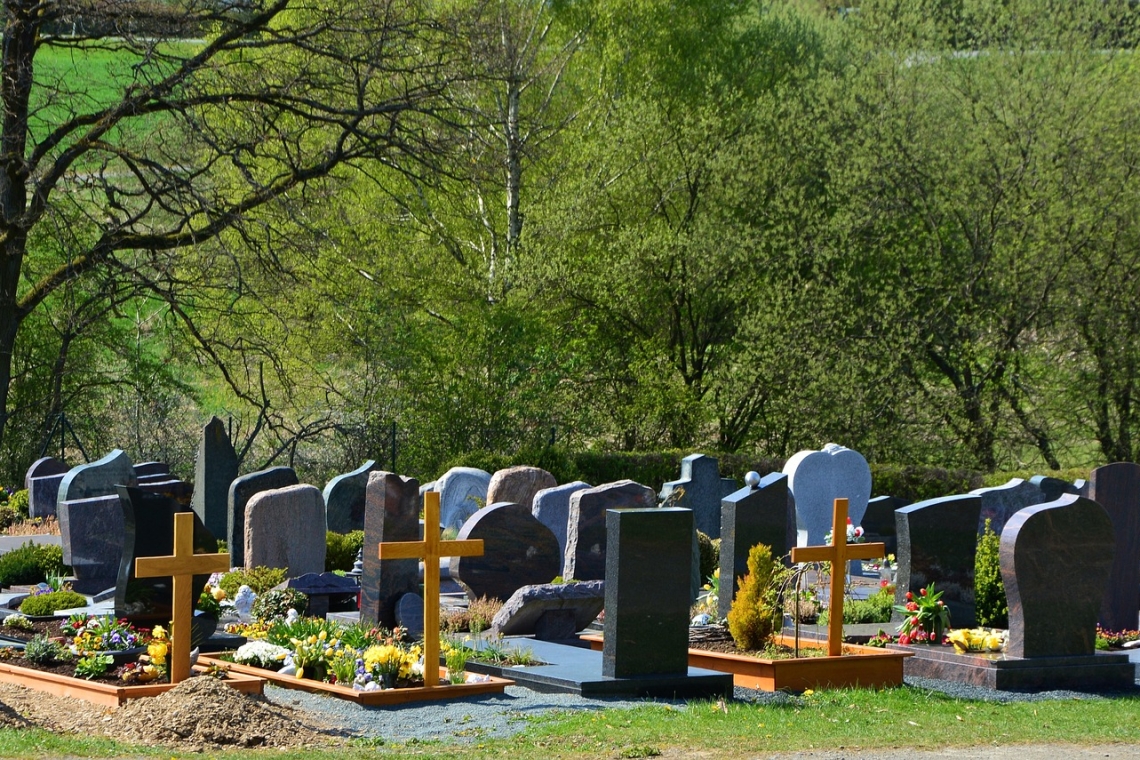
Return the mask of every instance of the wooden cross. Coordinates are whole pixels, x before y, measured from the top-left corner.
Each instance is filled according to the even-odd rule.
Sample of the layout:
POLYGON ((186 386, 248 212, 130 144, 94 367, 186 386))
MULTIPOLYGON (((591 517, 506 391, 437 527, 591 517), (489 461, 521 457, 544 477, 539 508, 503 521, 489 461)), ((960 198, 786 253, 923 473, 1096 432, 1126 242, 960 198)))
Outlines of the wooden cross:
POLYGON ((191 632, 193 613, 196 600, 193 576, 229 570, 230 554, 195 554, 193 545, 194 525, 194 512, 181 512, 174 515, 174 554, 169 556, 143 557, 136 559, 136 577, 173 577, 173 618, 171 626, 171 644, 168 660, 171 683, 177 683, 189 677, 190 671, 191 632))
POLYGON ((830 591, 828 631, 828 656, 838 656, 842 654, 844 585, 847 561, 881 558, 885 556, 885 545, 881 543, 846 544, 848 498, 836 498, 834 504, 831 546, 797 547, 791 550, 792 563, 828 561, 832 564, 830 591))
POLYGON ((423 674, 425 687, 436 687, 439 681, 439 608, 440 582, 439 559, 446 556, 482 556, 485 543, 481 540, 441 540, 439 536, 440 516, 440 493, 427 491, 424 496, 424 540, 411 542, 389 542, 379 544, 379 556, 382 560, 405 559, 418 559, 424 561, 424 592, 423 596, 424 612, 424 661, 423 674))

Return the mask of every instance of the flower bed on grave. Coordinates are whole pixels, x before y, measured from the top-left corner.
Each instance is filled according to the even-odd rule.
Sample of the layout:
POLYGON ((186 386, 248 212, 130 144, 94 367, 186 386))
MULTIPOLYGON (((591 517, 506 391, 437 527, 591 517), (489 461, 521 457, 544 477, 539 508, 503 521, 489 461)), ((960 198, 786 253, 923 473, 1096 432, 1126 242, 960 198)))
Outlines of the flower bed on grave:
MULTIPOLYGON (((16 646, 0 647, 0 682, 12 683, 60 696, 69 696, 108 706, 117 706, 130 699, 157 695, 171 688, 167 664, 169 641, 161 625, 151 629, 137 629, 125 621, 108 617, 78 615, 64 620, 32 621, 18 615, 10 615, 3 620, 2 630, 5 636, 24 645, 22 649, 16 646)), ((230 686, 246 693, 262 693, 263 680, 229 673, 224 668, 200 667, 194 671, 196 676, 221 678, 230 686)))
POLYGON ((261 677, 281 687, 321 693, 367 705, 395 704, 502 692, 513 681, 455 671, 454 683, 445 668, 439 668, 440 686, 427 687, 424 683, 423 647, 408 640, 400 629, 390 632, 381 629, 314 618, 301 618, 293 621, 280 621, 267 626, 252 626, 239 632, 252 639, 237 650, 212 657, 200 657, 200 663, 228 667, 231 671, 261 677))

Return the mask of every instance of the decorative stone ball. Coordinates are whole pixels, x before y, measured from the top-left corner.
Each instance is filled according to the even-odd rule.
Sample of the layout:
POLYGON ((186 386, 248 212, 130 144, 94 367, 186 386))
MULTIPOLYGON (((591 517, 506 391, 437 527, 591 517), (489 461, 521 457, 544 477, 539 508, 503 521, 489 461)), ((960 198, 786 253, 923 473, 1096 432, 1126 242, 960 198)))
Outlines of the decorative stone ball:
POLYGON ((257 596, 248 585, 242 585, 235 596, 233 602, 234 608, 242 622, 249 622, 251 614, 251 609, 257 596))
POLYGON ((757 488, 761 481, 761 477, 757 471, 748 471, 744 478, 746 484, 753 489, 757 488))

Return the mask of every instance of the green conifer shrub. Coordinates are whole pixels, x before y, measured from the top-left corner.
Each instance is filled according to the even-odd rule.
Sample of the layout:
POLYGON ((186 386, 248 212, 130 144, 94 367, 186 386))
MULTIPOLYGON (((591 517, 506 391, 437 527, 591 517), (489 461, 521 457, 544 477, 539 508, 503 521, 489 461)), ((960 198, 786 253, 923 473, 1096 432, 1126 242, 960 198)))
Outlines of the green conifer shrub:
POLYGON ((991 529, 991 520, 986 518, 983 534, 979 537, 975 565, 975 606, 978 625, 985 627, 1008 628, 1008 606, 1000 569, 1000 537, 991 529))

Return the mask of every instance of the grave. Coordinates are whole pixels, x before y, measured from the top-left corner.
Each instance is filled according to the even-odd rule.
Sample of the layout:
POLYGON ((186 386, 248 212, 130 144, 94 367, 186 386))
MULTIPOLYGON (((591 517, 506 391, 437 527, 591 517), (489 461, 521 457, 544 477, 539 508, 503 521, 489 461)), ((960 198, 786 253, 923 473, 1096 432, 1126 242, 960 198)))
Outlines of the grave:
POLYGON ((61 481, 57 497, 57 511, 61 502, 78 500, 104 496, 117 495, 115 488, 119 485, 135 486, 136 481, 131 460, 122 450, 116 449, 99 460, 72 468, 61 481))
POLYGON ((231 559, 236 566, 245 567, 244 553, 246 530, 246 507, 250 499, 259 492, 298 484, 298 477, 291 467, 274 467, 235 478, 229 486, 227 494, 227 521, 226 540, 231 559))
POLYGON ((895 511, 911 504, 910 500, 889 496, 879 496, 869 500, 867 508, 860 523, 864 530, 867 541, 883 542, 887 554, 897 554, 897 533, 895 511))
POLYGON ((75 579, 72 583, 74 590, 83 594, 94 595, 114 587, 117 581, 125 540, 123 514, 118 494, 114 494, 60 502, 58 506, 64 563, 72 567, 75 579))
POLYGON ((370 474, 381 469, 374 460, 369 460, 353 471, 335 477, 327 483, 322 493, 326 508, 327 530, 343 534, 355 530, 363 530, 365 519, 366 490, 370 474))
POLYGON ((570 498, 576 492, 590 488, 590 484, 580 481, 541 490, 535 494, 533 499, 532 514, 554 534, 559 546, 560 567, 559 574, 564 574, 564 562, 568 528, 570 498))
MULTIPOLYGON (((388 542, 412 542, 420 538, 419 521, 420 490, 417 480, 386 472, 372 472, 369 477, 366 493, 364 546, 369 547, 388 542)), ((360 619, 362 623, 371 622, 390 629, 397 625, 396 606, 402 595, 419 592, 418 562, 408 559, 382 559, 372 551, 364 551, 362 562, 360 619)))
POLYGON ((502 635, 533 635, 537 640, 552 641, 565 641, 574 639, 576 634, 589 626, 597 617, 604 607, 604 581, 597 580, 565 584, 552 584, 530 585, 519 588, 504 604, 492 621, 491 633, 502 635))
POLYGON ((356 610, 356 598, 359 588, 355 582, 349 578, 330 572, 313 572, 290 578, 278 587, 293 588, 303 593, 309 598, 305 616, 323 618, 331 611, 356 610))
POLYGON ((1084 690, 1132 688, 1135 681, 1135 667, 1125 654, 1097 652, 1094 647, 1097 618, 1113 559, 1113 525, 1106 511, 1095 501, 1067 493, 1057 500, 1020 510, 1007 521, 1001 536, 1001 569, 1010 609, 1009 639, 1005 653, 958 654, 944 647, 918 646, 902 647, 915 653, 905 664, 906 675, 954 680, 1004 690, 1033 691, 1072 688, 1084 690))
POLYGON ((196 455, 191 506, 202 522, 213 535, 230 540, 228 530, 228 497, 231 484, 238 476, 238 462, 237 455, 222 420, 215 416, 203 428, 196 455))
POLYGON ((860 524, 871 494, 871 475, 869 465, 860 453, 830 442, 820 451, 801 451, 791 457, 782 470, 788 477, 788 488, 794 498, 797 524, 797 546, 821 545, 831 527, 834 499, 847 498, 849 503, 849 516, 854 524, 860 524))
POLYGON ((274 568, 286 568, 289 577, 324 572, 327 546, 324 502, 320 491, 313 485, 300 484, 255 493, 248 501, 245 512, 244 560, 246 569, 262 566, 274 568))
POLYGON ((750 484, 724 498, 721 505, 720 592, 718 603, 718 616, 722 619, 726 618, 740 581, 747 572, 747 556, 752 547, 762 543, 771 547, 775 556, 784 556, 787 552, 788 530, 790 505, 787 484, 787 476, 782 473, 772 473, 762 478, 756 473, 750 472, 745 478, 750 484))
POLYGON ((463 586, 472 600, 485 596, 504 601, 523 586, 548 583, 558 576, 562 565, 555 535, 532 515, 530 507, 514 503, 497 503, 480 510, 465 522, 458 535, 458 540, 480 540, 485 550, 479 555, 453 556, 450 561, 450 576, 463 586))
POLYGON ((679 479, 665 483, 660 492, 661 500, 672 505, 691 509, 694 514, 695 528, 713 539, 721 537, 721 513, 722 499, 736 490, 737 482, 733 479, 720 477, 718 459, 702 454, 693 454, 683 458, 681 462, 681 475, 679 479), (669 500, 680 491, 679 498, 669 500))
POLYGON ((29 503, 29 516, 36 519, 57 516, 57 502, 60 484, 68 471, 67 464, 52 457, 44 457, 35 461, 28 469, 25 476, 25 487, 28 491, 29 503))
MULTIPOLYGON (((1036 475, 1031 477, 1029 482, 1041 490, 1043 497, 1043 502, 1055 501, 1065 494, 1075 494, 1082 495, 1078 485, 1061 479, 1042 475, 1036 475)), ((1085 481, 1078 481, 1082 483, 1085 481)))
POLYGON ((981 495, 967 494, 927 500, 895 511, 898 548, 897 556, 898 568, 895 599, 897 604, 905 604, 907 591, 917 594, 931 582, 936 583, 936 590, 944 592, 942 599, 950 612, 951 625, 956 628, 972 628, 977 624, 974 600, 974 583, 978 516, 981 510, 981 495))
POLYGON ((435 491, 440 494, 441 504, 441 527, 445 529, 451 528, 458 530, 467 519, 486 503, 487 492, 492 475, 481 469, 464 467, 456 467, 449 470, 436 481, 435 491))
POLYGON ((978 526, 978 534, 983 533, 985 520, 990 518, 992 530, 1000 536, 1006 523, 1011 516, 1023 508, 1044 502, 1044 494, 1038 486, 1018 478, 1014 478, 1004 484, 996 487, 976 489, 969 493, 982 497, 978 526))
POLYGON ((535 495, 540 491, 557 486, 557 482, 553 475, 541 468, 529 466, 515 466, 495 472, 491 479, 486 492, 486 504, 505 502, 520 504, 529 510, 533 508, 535 495))
MULTIPOLYGON (((563 577, 567 580, 599 580, 606 576, 606 511, 613 508, 655 508, 657 504, 656 494, 652 489, 629 480, 622 480, 575 492, 570 496, 567 541, 563 567, 563 577)), ((690 559, 685 562, 686 571, 690 571, 691 559, 691 545, 690 541, 690 559)))
POLYGON ((1140 465, 1133 463, 1114 463, 1092 470, 1089 483, 1089 498, 1101 505, 1111 521, 1114 531, 1113 554, 1114 558, 1106 585, 1100 616, 1100 623, 1106 629, 1116 631, 1137 629, 1138 625, 1138 610, 1140 606, 1140 465))

